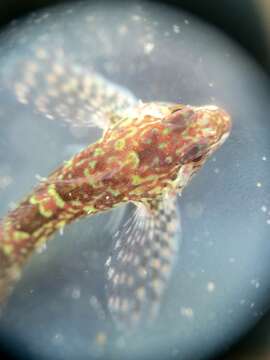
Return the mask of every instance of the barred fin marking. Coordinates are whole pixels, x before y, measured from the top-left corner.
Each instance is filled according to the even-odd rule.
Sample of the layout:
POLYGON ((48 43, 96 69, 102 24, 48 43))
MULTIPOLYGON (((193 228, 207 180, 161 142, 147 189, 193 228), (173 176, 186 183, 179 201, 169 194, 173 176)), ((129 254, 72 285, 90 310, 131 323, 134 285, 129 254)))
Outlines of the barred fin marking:
POLYGON ((23 104, 29 104, 34 107, 37 112, 42 114, 50 119, 60 119, 70 124, 70 126, 89 127, 93 125, 105 129, 116 122, 121 117, 118 113, 128 109, 138 103, 135 96, 128 90, 111 82, 96 72, 92 72, 83 67, 74 63, 69 59, 61 48, 51 51, 49 51, 44 48, 39 48, 34 51, 32 57, 25 58, 16 62, 8 80, 8 87, 11 83, 12 88, 19 102, 23 104))
POLYGON ((123 330, 132 330, 138 326, 143 325, 143 321, 151 321, 157 316, 162 296, 170 277, 177 252, 179 239, 176 233, 181 230, 180 215, 176 205, 176 196, 169 196, 161 201, 152 201, 150 211, 148 206, 140 205, 130 221, 117 233, 111 256, 108 259, 106 263, 107 271, 107 293, 108 307, 113 319, 118 327, 123 330))

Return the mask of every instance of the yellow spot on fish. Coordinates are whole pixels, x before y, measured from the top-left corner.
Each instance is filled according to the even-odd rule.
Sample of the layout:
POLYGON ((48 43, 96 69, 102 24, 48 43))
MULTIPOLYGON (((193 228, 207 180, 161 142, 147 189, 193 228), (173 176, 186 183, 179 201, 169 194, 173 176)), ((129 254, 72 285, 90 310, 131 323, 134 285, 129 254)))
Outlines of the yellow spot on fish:
POLYGON ((22 231, 16 231, 13 233, 13 237, 16 242, 20 242, 20 241, 28 239, 31 236, 27 233, 22 231))
POLYGON ((135 151, 131 151, 130 153, 129 151, 127 158, 126 157, 126 161, 129 165, 129 162, 133 168, 137 168, 139 166, 140 160, 138 155, 135 151))
POLYGON ((14 249, 12 244, 3 244, 2 247, 4 251, 5 254, 7 255, 11 255, 14 249))
POLYGON ((136 186, 142 183, 142 178, 138 175, 133 175, 131 179, 132 181, 132 185, 135 185, 136 186))
POLYGON ((64 161, 65 167, 65 168, 69 168, 73 166, 73 159, 69 159, 71 160, 64 161))
POLYGON ((51 210, 47 209, 46 210, 42 203, 41 203, 39 204, 38 205, 40 214, 45 217, 48 218, 52 216, 53 214, 53 212, 51 210))
POLYGON ((61 197, 58 193, 55 188, 55 185, 49 185, 48 192, 48 194, 52 197, 53 197, 54 200, 57 206, 57 207, 62 208, 64 208, 65 204, 65 203, 61 197))
POLYGON ((160 143, 158 146, 159 149, 164 149, 167 145, 167 143, 163 142, 164 143, 160 143))
POLYGON ((40 201, 37 199, 36 198, 34 194, 33 196, 31 196, 29 200, 30 204, 34 205, 39 204, 40 201))
POLYGON ((83 172, 85 177, 89 177, 90 175, 89 169, 87 168, 85 168, 83 172))
POLYGON ((90 214, 96 212, 97 210, 95 207, 91 206, 85 206, 84 209, 85 212, 86 210, 87 214, 90 214))
POLYGON ((120 195, 120 191, 113 189, 109 188, 106 190, 114 196, 116 196, 120 195))
POLYGON ((65 227, 66 223, 66 221, 65 220, 61 220, 63 221, 59 221, 56 225, 56 228, 60 229, 65 227))
POLYGON ((93 160, 94 161, 90 161, 89 164, 90 168, 93 169, 95 168, 97 161, 93 160))
POLYGON ((163 135, 167 135, 173 130, 171 128, 166 128, 162 131, 163 135))
POLYGON ((93 155, 95 156, 99 156, 104 154, 104 150, 101 148, 97 148, 94 150, 94 154, 93 155))
POLYGON ((122 150, 124 148, 125 144, 125 140, 124 139, 120 139, 116 141, 115 144, 115 149, 118 150, 122 150))

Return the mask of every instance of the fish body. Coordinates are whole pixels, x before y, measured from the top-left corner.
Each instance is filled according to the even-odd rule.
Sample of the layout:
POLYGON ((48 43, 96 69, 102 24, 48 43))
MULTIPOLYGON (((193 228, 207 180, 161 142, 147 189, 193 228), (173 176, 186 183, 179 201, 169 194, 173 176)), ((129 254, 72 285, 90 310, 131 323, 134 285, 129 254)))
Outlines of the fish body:
MULTIPOLYGON (((19 278, 23 267, 35 249, 45 242, 57 231, 79 218, 96 214, 130 202, 136 205, 137 209, 136 215, 127 232, 119 232, 110 257, 107 262, 107 272, 108 306, 116 323, 125 326, 139 323, 147 313, 155 316, 172 268, 174 256, 176 251, 175 236, 179 222, 176 203, 176 197, 207 159, 224 141, 228 137, 231 126, 230 116, 223 110, 214 106, 191 107, 180 104, 162 103, 157 102, 147 103, 137 102, 133 105, 133 99, 123 100, 123 93, 118 94, 119 88, 113 87, 114 97, 110 86, 110 97, 103 88, 104 96, 99 95, 99 105, 105 104, 107 119, 102 124, 104 131, 102 138, 81 151, 64 163, 43 181, 11 211, 0 221, 0 300, 4 301, 14 284, 19 278), (120 100, 128 105, 124 111, 119 112, 119 106, 107 106, 109 101, 120 100)), ((19 101, 28 104, 29 88, 22 100, 22 93, 18 93, 18 83, 15 83, 15 92, 19 101)), ((40 102, 33 102, 40 113, 45 109, 40 107, 40 102)), ((94 97, 92 109, 97 107, 97 101, 94 97)), ((101 81, 98 86, 106 86, 101 81)), ((82 76, 78 70, 75 75, 82 76)), ((40 93, 38 97, 47 97, 40 93)), ((32 70, 38 68, 32 65, 32 70)))

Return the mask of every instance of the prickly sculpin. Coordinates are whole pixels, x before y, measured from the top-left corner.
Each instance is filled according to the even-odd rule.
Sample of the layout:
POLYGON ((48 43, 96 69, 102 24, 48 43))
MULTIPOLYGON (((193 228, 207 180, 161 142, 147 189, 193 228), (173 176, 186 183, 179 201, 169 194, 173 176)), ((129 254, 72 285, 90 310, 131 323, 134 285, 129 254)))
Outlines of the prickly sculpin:
POLYGON ((8 82, 20 103, 29 105, 50 119, 62 119, 72 126, 86 126, 95 125, 105 129, 102 138, 75 155, 63 164, 45 179, 11 211, 0 222, 0 297, 2 302, 20 276, 23 266, 36 249, 57 231, 78 218, 96 214, 130 202, 137 208, 128 225, 116 234, 111 255, 106 262, 108 307, 113 318, 120 327, 133 327, 148 318, 154 318, 158 311, 161 298, 171 273, 177 248, 176 232, 181 224, 175 200, 194 174, 199 170, 209 157, 228 137, 231 126, 230 116, 223 110, 215 106, 189 106, 178 104, 154 102, 146 103, 137 100, 129 91, 106 80, 101 76, 68 62, 60 49, 52 56, 43 49, 36 49, 31 61, 22 60, 15 78, 9 77, 8 82))

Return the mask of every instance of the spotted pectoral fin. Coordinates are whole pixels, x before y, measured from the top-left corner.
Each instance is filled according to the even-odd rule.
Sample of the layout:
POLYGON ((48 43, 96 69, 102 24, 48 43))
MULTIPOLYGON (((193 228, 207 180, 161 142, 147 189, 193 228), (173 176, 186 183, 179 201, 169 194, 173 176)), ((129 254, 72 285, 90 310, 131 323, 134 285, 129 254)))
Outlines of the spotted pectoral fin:
POLYGON ((180 216, 176 203, 175 196, 170 196, 161 201, 157 201, 149 203, 151 207, 143 205, 139 205, 132 219, 117 233, 111 256, 108 259, 106 263, 107 281, 107 293, 108 307, 113 319, 119 328, 125 330, 131 330, 152 320, 157 316, 164 291, 168 283, 175 259, 181 235, 180 216))
POLYGON ((115 123, 120 117, 119 113, 134 105, 137 101, 131 92, 126 89, 111 82, 99 74, 76 64, 59 48, 50 51, 44 48, 36 48, 31 55, 21 57, 10 68, 6 73, 7 81, 7 86, 11 88, 19 102, 23 104, 29 104, 38 112, 50 119, 60 119, 68 123, 72 126, 77 126, 84 127, 95 126, 105 129, 115 123))

